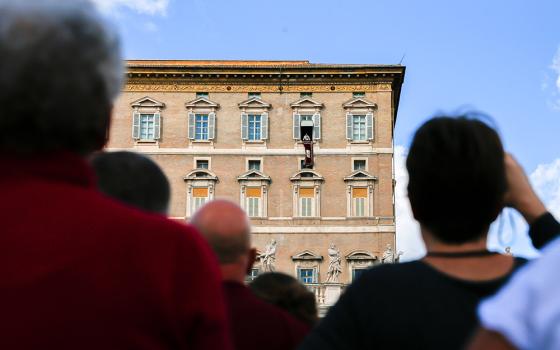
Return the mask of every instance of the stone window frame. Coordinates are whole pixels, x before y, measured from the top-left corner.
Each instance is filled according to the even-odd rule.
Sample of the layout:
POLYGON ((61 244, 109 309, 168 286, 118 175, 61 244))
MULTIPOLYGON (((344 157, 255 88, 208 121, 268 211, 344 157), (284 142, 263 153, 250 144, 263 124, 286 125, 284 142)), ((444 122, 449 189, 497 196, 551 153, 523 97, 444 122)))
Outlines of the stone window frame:
POLYGON ((194 157, 193 160, 193 169, 199 169, 197 166, 197 161, 201 160, 204 161, 204 160, 208 161, 208 170, 211 170, 212 168, 212 158, 210 157, 194 157))
POLYGON ((346 139, 348 144, 374 144, 376 137, 376 130, 375 123, 376 125, 377 104, 374 103, 367 100, 363 97, 356 97, 348 101, 342 105, 346 115, 345 119, 346 139), (353 115, 365 115, 366 119, 366 140, 353 140, 353 115))
POLYGON ((218 178, 215 173, 208 169, 194 169, 185 176, 184 180, 186 183, 187 200, 186 207, 186 218, 190 218, 194 213, 193 208, 194 204, 193 195, 193 188, 208 188, 208 202, 214 199, 215 187, 218 182, 218 178), (201 174, 202 172, 203 176, 197 176, 201 174))
POLYGON ((369 161, 368 157, 351 157, 351 172, 358 171, 358 170, 354 168, 354 165, 355 161, 365 161, 365 169, 362 169, 367 172, 369 171, 369 161))
POLYGON ((268 192, 271 181, 271 178, 261 171, 249 170, 237 177, 237 179, 240 185, 240 204, 243 209, 248 213, 246 192, 247 188, 260 188, 261 192, 261 197, 259 211, 260 212, 258 216, 251 216, 252 219, 267 218, 268 216, 268 192))
POLYGON ((367 269, 379 263, 379 258, 375 255, 365 250, 354 250, 345 256, 346 263, 348 271, 348 283, 353 283, 353 269, 367 269))
POLYGON ((136 146, 147 145, 155 146, 159 147, 159 143, 162 133, 162 111, 165 107, 165 103, 156 100, 148 96, 146 96, 131 103, 132 113, 132 138, 136 146), (154 114, 154 139, 140 139, 141 130, 140 119, 142 114, 154 114))
POLYGON ((272 107, 270 103, 263 101, 261 97, 250 97, 250 98, 239 103, 238 106, 240 110, 240 133, 243 148, 252 147, 262 147, 266 148, 270 133, 270 123, 269 112, 272 107), (248 115, 261 115, 261 135, 260 139, 254 140, 249 140, 248 121, 248 115))
POLYGON ((292 107, 292 137, 295 143, 296 148, 298 144, 302 144, 301 137, 301 115, 312 115, 313 125, 314 123, 313 138, 313 142, 316 143, 321 140, 323 136, 322 120, 321 112, 325 105, 309 97, 304 97, 289 105, 292 107))
POLYGON ((249 162, 252 161, 260 161, 260 167, 259 171, 264 173, 264 157, 247 157, 245 160, 245 170, 248 171, 253 170, 249 168, 249 162))
POLYGON ((359 170, 352 172, 350 175, 345 177, 344 181, 346 184, 347 210, 347 218, 374 218, 374 196, 375 184, 378 178, 365 171, 359 170), (362 216, 354 216, 354 206, 353 189, 356 188, 367 188, 367 197, 366 201, 367 205, 366 211, 366 215, 362 216))
POLYGON ((218 117, 217 112, 220 107, 219 104, 205 97, 198 97, 195 99, 184 104, 187 111, 187 138, 191 147, 198 146, 213 148, 217 138, 217 131, 218 117), (208 140, 197 140, 195 134, 195 116, 198 114, 208 114, 208 140))
POLYGON ((309 219, 320 218, 321 216, 321 193, 322 185, 324 181, 324 177, 320 175, 317 171, 310 169, 303 169, 295 173, 290 179, 292 183, 293 203, 293 218, 309 219), (300 188, 312 188, 314 192, 314 212, 312 216, 300 216, 300 203, 299 192, 300 188), (311 173, 312 177, 302 177, 306 173, 311 173))
POLYGON ((321 275, 320 274, 320 268, 323 261, 323 256, 316 254, 309 250, 305 250, 295 255, 291 256, 292 261, 294 265, 294 274, 295 278, 299 280, 299 269, 314 269, 314 274, 315 280, 312 284, 319 284, 321 275))

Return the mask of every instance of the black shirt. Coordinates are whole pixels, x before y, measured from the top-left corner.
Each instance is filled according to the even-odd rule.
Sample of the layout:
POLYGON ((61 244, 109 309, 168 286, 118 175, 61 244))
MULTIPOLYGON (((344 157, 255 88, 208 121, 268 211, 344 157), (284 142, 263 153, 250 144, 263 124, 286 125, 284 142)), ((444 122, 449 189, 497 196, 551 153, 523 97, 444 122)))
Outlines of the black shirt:
MULTIPOLYGON (((300 349, 315 349, 320 350, 341 349, 460 349, 469 338, 477 326, 476 308, 480 300, 493 294, 510 279, 511 273, 494 280, 476 282, 458 279, 440 272, 420 260, 392 265, 381 265, 364 272, 356 282, 349 286, 336 305, 331 308, 327 316, 305 340, 300 349)), ((557 235, 560 230, 558 222, 549 214, 545 214, 531 226, 530 235, 538 249, 557 235)), ((525 259, 515 258, 514 270, 525 263, 525 259)))

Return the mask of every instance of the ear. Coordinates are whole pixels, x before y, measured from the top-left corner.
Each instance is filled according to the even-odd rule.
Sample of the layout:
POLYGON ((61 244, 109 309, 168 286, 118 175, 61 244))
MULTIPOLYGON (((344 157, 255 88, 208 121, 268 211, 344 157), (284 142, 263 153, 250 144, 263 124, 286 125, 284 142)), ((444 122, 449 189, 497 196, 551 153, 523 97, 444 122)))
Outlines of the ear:
POLYGON ((249 251, 248 256, 247 266, 246 271, 248 275, 251 271, 256 260, 257 254, 257 252, 255 248, 251 248, 249 251))

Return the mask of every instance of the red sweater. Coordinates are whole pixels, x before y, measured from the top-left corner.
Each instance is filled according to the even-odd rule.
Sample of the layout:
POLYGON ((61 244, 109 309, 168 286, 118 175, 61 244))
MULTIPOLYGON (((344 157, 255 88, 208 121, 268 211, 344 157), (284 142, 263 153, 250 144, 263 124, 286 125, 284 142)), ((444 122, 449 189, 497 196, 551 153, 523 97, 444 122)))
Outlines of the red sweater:
POLYGON ((32 159, 0 158, 0 349, 230 349, 228 325, 217 262, 207 245, 193 228, 169 220, 161 216, 144 213, 113 201, 94 190, 90 168, 81 158, 68 154, 32 159))
POLYGON ((243 350, 291 350, 296 348, 310 330, 308 326, 282 310, 257 298, 248 287, 239 283, 231 281, 225 281, 224 286, 226 298, 230 313, 230 318, 232 329, 232 335, 236 349, 243 350))

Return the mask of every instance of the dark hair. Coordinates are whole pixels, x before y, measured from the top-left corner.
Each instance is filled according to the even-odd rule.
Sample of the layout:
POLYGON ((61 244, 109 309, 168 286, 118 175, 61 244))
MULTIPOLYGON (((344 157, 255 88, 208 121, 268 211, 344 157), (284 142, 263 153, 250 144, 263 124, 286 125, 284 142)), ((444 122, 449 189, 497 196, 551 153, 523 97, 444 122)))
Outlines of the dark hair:
POLYGON ((507 187, 505 171, 503 147, 497 132, 480 120, 472 118, 479 115, 467 114, 457 117, 437 117, 430 120, 418 129, 411 144, 406 164, 409 175, 408 194, 415 218, 438 239, 445 243, 458 244, 475 240, 486 234, 489 226, 495 219, 503 207, 503 200, 507 187))
POLYGON ((310 325, 314 325, 318 319, 315 295, 296 279, 291 276, 282 273, 274 272, 260 274, 256 279, 251 282, 249 286, 255 295, 261 299, 267 302, 282 308, 296 318, 310 325))
POLYGON ((168 208, 170 197, 170 188, 169 183, 165 175, 156 163, 144 156, 130 152, 110 152, 95 154, 92 158, 91 162, 96 174, 98 187, 101 191, 109 196, 136 207, 152 212, 166 214, 168 208))
POLYGON ((91 3, 84 0, 25 0, 27 1, 11 0, 0 3, 0 106, 0 152, 23 154, 35 154, 60 151, 70 151, 84 155, 102 148, 106 141, 113 101, 119 92, 123 76, 118 37, 99 15, 91 3))

